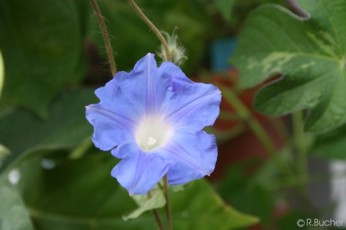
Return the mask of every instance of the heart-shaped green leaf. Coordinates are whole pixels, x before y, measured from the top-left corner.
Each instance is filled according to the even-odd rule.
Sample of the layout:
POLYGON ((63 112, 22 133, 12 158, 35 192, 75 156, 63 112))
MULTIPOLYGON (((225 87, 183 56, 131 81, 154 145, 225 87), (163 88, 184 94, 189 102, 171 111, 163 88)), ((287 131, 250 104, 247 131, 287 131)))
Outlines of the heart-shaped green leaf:
POLYGON ((345 69, 346 61, 346 1, 340 0, 329 1, 325 0, 300 0, 299 3, 311 16, 308 20, 297 17, 285 8, 275 5, 262 6, 251 14, 240 36, 239 44, 233 61, 240 70, 240 79, 242 87, 250 87, 260 83, 278 73, 285 74, 282 78, 264 88, 258 93, 255 103, 255 109, 268 115, 281 115, 308 108, 310 112, 304 127, 309 131, 318 132, 324 132, 335 128, 346 122, 346 73, 345 69))

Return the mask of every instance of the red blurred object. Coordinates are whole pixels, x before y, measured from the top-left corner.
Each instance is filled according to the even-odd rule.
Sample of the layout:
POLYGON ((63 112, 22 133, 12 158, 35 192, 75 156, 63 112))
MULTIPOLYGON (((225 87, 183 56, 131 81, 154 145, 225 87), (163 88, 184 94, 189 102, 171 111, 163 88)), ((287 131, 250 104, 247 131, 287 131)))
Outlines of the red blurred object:
MULTIPOLYGON (((234 120, 227 120, 222 118, 218 118, 214 126, 215 129, 220 132, 228 132, 240 125, 244 127, 243 131, 234 137, 226 141, 221 142, 218 146, 219 150, 219 154, 217 164, 215 170, 209 180, 217 180, 223 177, 229 167, 230 167, 235 163, 249 158, 261 156, 265 158, 268 157, 268 153, 262 144, 247 125, 246 122, 240 119, 234 120)), ((252 107, 254 98, 257 91, 262 85, 254 88, 243 90, 237 89, 238 75, 237 69, 233 69, 222 75, 213 75, 211 82, 215 84, 220 85, 233 91, 237 94, 239 98, 251 113, 260 123, 273 141, 274 145, 279 149, 281 149, 285 143, 285 139, 275 126, 273 122, 282 122, 284 119, 266 117, 254 111, 252 107)), ((221 111, 227 112, 227 114, 235 115, 236 117, 237 114, 233 107, 227 101, 223 99, 221 103, 221 111)))
MULTIPOLYGON (((232 138, 223 141, 218 144, 219 152, 218 159, 215 170, 209 179, 213 181, 221 179, 232 165, 244 160, 251 158, 263 157, 264 159, 269 157, 269 155, 262 143, 258 139, 251 129, 247 126, 246 122, 240 119, 240 118, 232 120, 219 117, 213 127, 219 132, 228 132, 233 130, 240 126, 245 127, 242 131, 232 138)), ((275 124, 280 123, 285 125, 285 119, 281 118, 269 118, 254 111, 252 106, 254 101, 255 94, 264 84, 250 89, 243 90, 237 89, 238 75, 237 69, 233 69, 223 75, 213 75, 211 81, 213 84, 220 85, 235 92, 239 98, 249 111, 262 126, 272 140, 277 149, 281 149, 285 143, 285 137, 275 124)), ((221 103, 221 111, 228 112, 226 113, 236 117, 237 113, 233 107, 227 101, 223 99, 221 103)), ((277 207, 272 215, 277 217, 281 216, 288 210, 285 208, 277 207)), ((260 223, 249 228, 251 230, 260 230, 264 229, 260 223)), ((270 81, 276 80, 279 76, 264 83, 265 84, 270 81)), ((252 172, 249 172, 250 177, 252 172)))
MULTIPOLYGON (((248 159, 262 157, 268 159, 269 155, 262 143, 258 139, 251 129, 247 126, 246 122, 240 119, 230 120, 219 117, 214 126, 215 129, 220 132, 228 132, 235 129, 240 125, 245 128, 237 135, 218 144, 219 152, 218 159, 215 170, 209 179, 213 181, 220 179, 226 174, 230 167, 238 162, 248 159)), ((280 123, 284 125, 285 120, 282 118, 269 118, 254 111, 253 108, 253 104, 256 92, 264 85, 245 90, 241 90, 237 88, 238 76, 238 72, 234 69, 223 75, 213 75, 211 81, 215 84, 220 85, 227 89, 233 90, 241 101, 253 116, 262 126, 272 140, 277 149, 281 149, 285 143, 285 137, 281 130, 279 130, 277 124, 280 123)), ((222 100, 221 105, 221 111, 227 112, 227 114, 236 115, 237 113, 233 107, 226 100, 222 100)), ((276 207, 273 214, 277 219, 287 211, 287 208, 280 207, 276 207)), ((260 223, 248 228, 251 230, 261 230, 265 228, 260 223)), ((276 80, 279 76, 278 76, 268 81, 276 80)), ((250 177, 253 172, 249 172, 250 177)))

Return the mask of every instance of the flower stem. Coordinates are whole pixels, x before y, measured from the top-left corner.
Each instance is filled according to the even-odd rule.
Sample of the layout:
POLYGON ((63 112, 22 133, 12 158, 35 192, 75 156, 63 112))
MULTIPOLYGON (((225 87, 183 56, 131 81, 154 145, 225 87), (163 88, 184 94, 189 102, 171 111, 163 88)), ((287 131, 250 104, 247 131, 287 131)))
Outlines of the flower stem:
POLYGON ((159 214, 156 209, 153 209, 152 212, 154 216, 156 222, 159 230, 164 230, 164 227, 160 217, 159 214))
POLYGON ((131 6, 136 12, 138 15, 147 25, 154 33, 164 47, 166 54, 166 58, 165 56, 166 61, 171 61, 172 58, 170 52, 167 41, 166 40, 162 34, 158 29, 150 20, 139 7, 135 2, 134 0, 128 0, 128 1, 131 6))
MULTIPOLYGON (((153 209, 151 210, 154 217, 159 230, 164 230, 164 227, 159 214, 157 211, 157 209, 153 209)), ((147 196, 150 200, 151 197, 151 195, 150 191, 147 195, 147 196)))
POLYGON ((90 148, 91 148, 92 144, 92 136, 90 135, 84 140, 75 148, 72 150, 69 156, 70 159, 75 160, 80 158, 85 155, 90 148))
POLYGON ((90 0, 92 7, 96 17, 101 30, 102 35, 105 45, 108 58, 110 65, 111 72, 113 76, 117 73, 116 64, 113 54, 113 50, 111 44, 107 27, 104 21, 104 18, 99 7, 97 3, 97 0, 90 0))
POLYGON ((172 222, 171 211, 169 198, 168 181, 167 174, 164 178, 163 183, 164 181, 163 190, 165 196, 166 202, 165 208, 166 214, 166 215, 168 226, 168 230, 172 230, 172 222))

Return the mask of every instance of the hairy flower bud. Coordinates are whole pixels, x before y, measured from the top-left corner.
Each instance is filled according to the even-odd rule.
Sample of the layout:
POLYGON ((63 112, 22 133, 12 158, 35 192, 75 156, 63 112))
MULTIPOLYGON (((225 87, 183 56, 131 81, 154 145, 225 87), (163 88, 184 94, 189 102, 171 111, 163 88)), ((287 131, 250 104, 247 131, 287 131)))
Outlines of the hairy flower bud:
MULTIPOLYGON (((186 59, 187 61, 187 57, 185 54, 185 48, 178 43, 178 36, 176 33, 177 30, 175 29, 171 35, 166 32, 162 32, 166 38, 168 45, 168 49, 170 53, 171 57, 171 62, 176 63, 174 64, 181 65, 186 59)), ((165 47, 161 44, 160 51, 158 54, 159 57, 166 61, 168 55, 167 55, 165 47)))

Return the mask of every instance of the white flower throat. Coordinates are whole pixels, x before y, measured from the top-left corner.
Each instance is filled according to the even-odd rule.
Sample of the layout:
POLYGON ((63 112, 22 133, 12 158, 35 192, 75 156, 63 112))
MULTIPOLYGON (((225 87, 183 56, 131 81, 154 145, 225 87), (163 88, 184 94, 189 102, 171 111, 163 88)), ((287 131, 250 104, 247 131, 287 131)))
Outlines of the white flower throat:
POLYGON ((140 148, 144 151, 149 151, 155 148, 159 147, 163 145, 168 141, 172 134, 172 129, 164 120, 157 116, 153 116, 151 117, 147 117, 142 120, 139 124, 135 133, 135 138, 136 142, 140 148))

